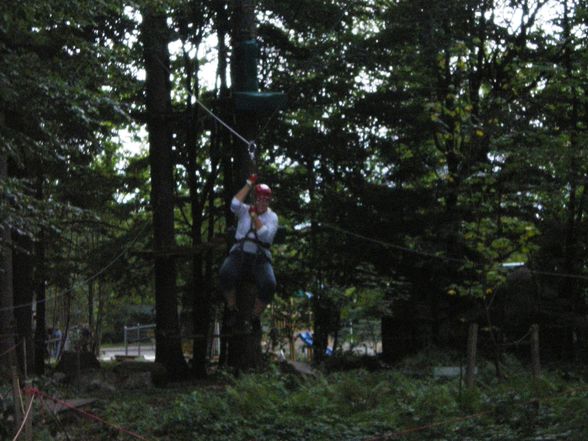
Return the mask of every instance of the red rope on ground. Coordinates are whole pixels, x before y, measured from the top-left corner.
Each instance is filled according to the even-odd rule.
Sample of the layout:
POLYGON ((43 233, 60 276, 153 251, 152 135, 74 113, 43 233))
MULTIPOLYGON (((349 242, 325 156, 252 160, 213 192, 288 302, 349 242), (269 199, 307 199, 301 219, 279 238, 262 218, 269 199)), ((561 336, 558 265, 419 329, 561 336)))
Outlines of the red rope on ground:
POLYGON ((17 439, 20 435, 30 415, 32 408, 33 402, 35 397, 36 396, 32 395, 31 400, 29 404, 29 406, 23 418, 23 420, 20 427, 12 441, 16 441, 17 439))
MULTIPOLYGON (((373 436, 369 438, 366 438, 362 441, 383 441, 396 438, 409 433, 427 430, 431 428, 447 424, 464 421, 480 417, 480 416, 493 413, 494 409, 461 417, 457 417, 420 426, 413 427, 398 431, 373 436)), ((69 409, 75 411, 88 418, 102 423, 116 430, 127 434, 135 438, 145 441, 149 441, 148 439, 136 433, 110 423, 94 414, 84 411, 73 406, 62 400, 50 396, 44 393, 37 388, 25 388, 25 394, 34 396, 36 395, 60 404, 69 409)), ((547 397, 539 400, 535 399, 530 401, 548 401, 568 395, 574 392, 587 392, 588 388, 578 388, 571 390, 557 396, 547 397)), ((26 420, 26 415, 22 425, 13 441, 15 441, 23 427, 26 420)), ((26 414, 28 415, 32 406, 32 399, 26 414)))
POLYGON ((99 422, 116 430, 120 432, 125 433, 137 439, 144 441, 149 441, 148 439, 134 432, 108 422, 100 417, 89 412, 84 411, 73 406, 64 401, 50 396, 41 391, 37 388, 25 388, 25 394, 39 395, 42 398, 48 399, 80 414, 89 419, 99 422))

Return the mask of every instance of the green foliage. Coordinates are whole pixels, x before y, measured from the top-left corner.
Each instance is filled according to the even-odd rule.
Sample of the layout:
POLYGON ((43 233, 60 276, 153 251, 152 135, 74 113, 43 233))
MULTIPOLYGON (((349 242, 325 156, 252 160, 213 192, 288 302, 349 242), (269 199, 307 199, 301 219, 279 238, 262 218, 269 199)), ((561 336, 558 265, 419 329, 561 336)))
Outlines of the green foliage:
MULTIPOLYGON (((194 439, 221 440, 355 440, 392 434, 400 439, 438 440, 443 439, 506 440, 563 439, 581 440, 588 432, 585 421, 588 399, 584 382, 567 382, 554 373, 549 373, 538 383, 523 375, 490 387, 483 387, 467 390, 460 386, 458 380, 435 380, 427 375, 411 376, 395 370, 375 372, 356 370, 308 378, 288 378, 273 372, 242 376, 237 379, 224 378, 229 384, 195 388, 191 391, 169 391, 158 397, 152 394, 117 399, 103 410, 110 421, 160 439, 189 440, 194 439)), ((429 358, 436 365, 440 360, 429 358)))
MULTIPOLYGON (((372 1, 346 2, 258 1, 260 43, 259 82, 263 89, 289 93, 288 109, 256 121, 259 174, 275 188, 274 208, 292 232, 286 244, 273 248, 280 293, 274 309, 294 327, 310 325, 311 302, 289 302, 290 295, 298 289, 315 293, 314 314, 320 307, 331 313, 311 318, 333 333, 349 322, 374 327, 382 316, 394 312, 394 301, 425 302, 431 311, 446 299, 445 293, 482 299, 505 282, 504 261, 524 261, 546 276, 535 280, 542 292, 553 288, 580 310, 586 307, 586 287, 582 281, 586 266, 585 178, 586 162, 586 5, 578 1, 565 10, 555 1, 501 5, 480 1, 451 0, 443 3, 372 1), (551 25, 536 19, 549 9, 551 25), (561 283, 560 272, 575 283, 561 283)), ((149 157, 125 155, 115 134, 123 128, 145 145, 144 82, 139 75, 144 59, 138 36, 141 7, 166 15, 173 47, 181 47, 169 64, 173 113, 164 118, 174 143, 176 243, 186 247, 215 240, 231 220, 222 210, 233 189, 237 140, 193 104, 196 96, 227 121, 233 122, 232 109, 222 86, 203 84, 202 72, 218 69, 218 81, 228 75, 225 48, 202 46, 212 34, 229 39, 229 3, 145 0, 129 4, 117 0, 89 1, 40 0, 32 2, 5 2, 0 21, 0 112, 0 154, 9 160, 10 179, 0 182, 0 221, 45 246, 49 289, 60 294, 51 312, 72 301, 72 319, 85 320, 87 281, 97 275, 107 317, 123 303, 148 303, 153 292, 150 215, 149 157)), ((198 281, 207 280, 201 290, 213 293, 221 251, 198 266, 186 256, 176 258, 184 308, 189 310, 198 281)), ((111 332, 117 318, 103 327, 111 332)))
POLYGON ((12 433, 11 426, 13 426, 14 416, 14 406, 12 400, 9 400, 4 394, 7 392, 3 391, 0 395, 0 440, 7 439, 12 433))

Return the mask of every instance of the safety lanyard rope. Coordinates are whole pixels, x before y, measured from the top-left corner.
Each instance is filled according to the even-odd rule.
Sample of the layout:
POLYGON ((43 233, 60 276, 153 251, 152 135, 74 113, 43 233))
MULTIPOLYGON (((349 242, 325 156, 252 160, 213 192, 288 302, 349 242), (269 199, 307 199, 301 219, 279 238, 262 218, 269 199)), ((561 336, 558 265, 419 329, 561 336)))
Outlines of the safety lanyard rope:
MULTIPOLYGON (((193 96, 194 101, 207 113, 214 119, 223 126, 236 137, 241 141, 246 144, 249 156, 255 167, 256 161, 256 156, 257 148, 256 144, 254 140, 248 140, 226 122, 223 120, 205 105, 195 96, 193 96)), ((165 71, 170 75, 172 75, 171 71, 159 57, 156 58, 165 71)))
POLYGON ((195 102, 203 109, 212 117, 218 122, 230 131, 230 132, 247 145, 249 154, 255 153, 256 147, 255 141, 251 140, 248 140, 239 133, 233 128, 214 113, 206 106, 200 101, 194 97, 195 102))
POLYGON ((207 107, 200 101, 195 97, 194 98, 195 102, 203 109, 214 119, 218 122, 228 130, 236 137, 244 143, 246 144, 248 154, 253 165, 253 169, 252 172, 256 172, 257 167, 256 162, 257 146, 254 140, 248 140, 227 123, 224 121, 207 107))

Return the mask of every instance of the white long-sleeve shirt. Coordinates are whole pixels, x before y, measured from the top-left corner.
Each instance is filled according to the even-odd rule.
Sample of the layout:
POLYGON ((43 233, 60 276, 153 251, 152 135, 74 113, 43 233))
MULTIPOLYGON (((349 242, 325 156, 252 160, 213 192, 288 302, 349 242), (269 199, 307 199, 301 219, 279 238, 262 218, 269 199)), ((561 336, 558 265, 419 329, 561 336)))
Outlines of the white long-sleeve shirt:
MULTIPOLYGON (((235 238, 238 241, 246 236, 255 239, 256 237, 254 230, 251 229, 252 220, 249 214, 250 205, 241 202, 234 197, 231 202, 231 211, 238 217, 238 223, 235 238)), ((257 215, 263 226, 257 232, 257 239, 262 242, 271 245, 278 229, 278 215, 269 208, 263 214, 257 215)), ((256 254, 260 249, 271 261, 271 254, 270 250, 256 244, 254 241, 243 241, 243 252, 256 254)), ((231 251, 238 249, 241 245, 238 243, 231 248, 231 251)))

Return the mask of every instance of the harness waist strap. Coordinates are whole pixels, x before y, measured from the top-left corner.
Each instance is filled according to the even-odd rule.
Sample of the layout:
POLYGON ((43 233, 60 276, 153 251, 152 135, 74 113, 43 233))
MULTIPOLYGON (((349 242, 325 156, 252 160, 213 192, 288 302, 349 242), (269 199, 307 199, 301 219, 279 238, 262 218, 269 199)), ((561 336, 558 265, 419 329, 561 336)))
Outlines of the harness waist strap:
POLYGON ((262 241, 256 238, 251 238, 246 236, 240 239, 236 240, 236 243, 241 244, 242 244, 246 241, 249 241, 269 250, 271 245, 271 244, 262 241))

